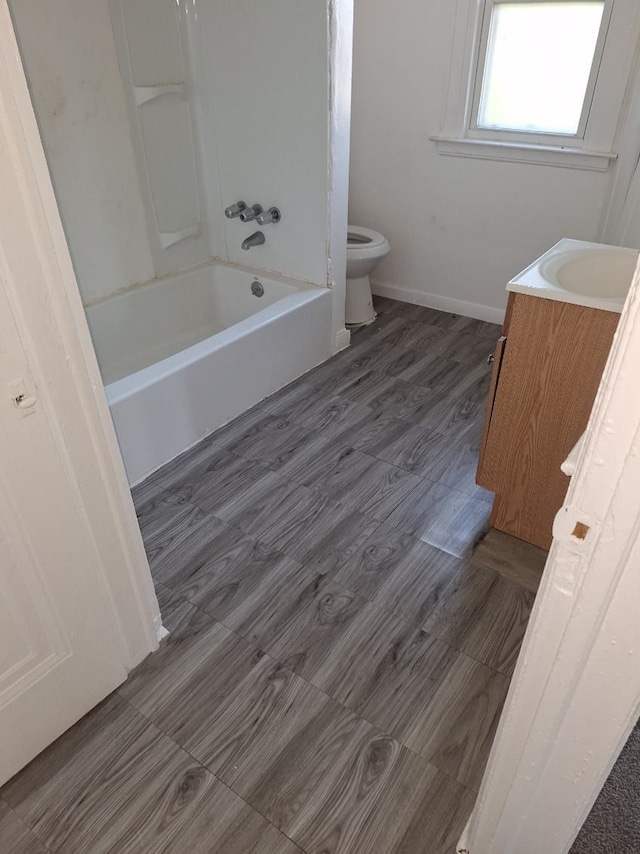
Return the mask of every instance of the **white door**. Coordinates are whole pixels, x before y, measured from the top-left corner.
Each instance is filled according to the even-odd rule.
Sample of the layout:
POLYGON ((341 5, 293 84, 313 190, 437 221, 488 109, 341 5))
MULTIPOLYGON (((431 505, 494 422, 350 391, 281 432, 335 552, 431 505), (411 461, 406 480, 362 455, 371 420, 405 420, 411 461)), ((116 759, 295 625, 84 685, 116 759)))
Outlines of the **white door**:
POLYGON ((0 0, 0 293, 0 785, 127 678, 127 672, 157 646, 159 615, 142 543, 88 333, 5 2, 0 0))
POLYGON ((640 370, 640 269, 638 265, 563 506, 555 518, 554 538, 472 818, 456 850, 478 854, 567 854, 640 714, 640 438, 640 396, 637 389, 640 370))
POLYGON ((45 406, 39 398, 4 287, 0 288, 0 784, 4 781, 126 678, 126 672, 105 602, 90 545, 86 537, 55 436, 56 425, 49 423, 45 406), (11 398, 24 394, 20 407, 11 398))

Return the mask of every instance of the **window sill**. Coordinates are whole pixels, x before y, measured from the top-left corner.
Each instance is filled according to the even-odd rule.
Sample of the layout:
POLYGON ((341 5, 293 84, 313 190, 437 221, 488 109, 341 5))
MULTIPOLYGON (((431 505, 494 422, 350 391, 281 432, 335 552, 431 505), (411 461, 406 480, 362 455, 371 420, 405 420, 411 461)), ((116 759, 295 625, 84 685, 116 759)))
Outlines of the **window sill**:
POLYGON ((429 138, 436 143, 438 150, 441 155, 525 163, 597 171, 606 171, 610 163, 617 158, 618 154, 562 147, 499 141, 493 141, 460 137, 436 135, 429 138))

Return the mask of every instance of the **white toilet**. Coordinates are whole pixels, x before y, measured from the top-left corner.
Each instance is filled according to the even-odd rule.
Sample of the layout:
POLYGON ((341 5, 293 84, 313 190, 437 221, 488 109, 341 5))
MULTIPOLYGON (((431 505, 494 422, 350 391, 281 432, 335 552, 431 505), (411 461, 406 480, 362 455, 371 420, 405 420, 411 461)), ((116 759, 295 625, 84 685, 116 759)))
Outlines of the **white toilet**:
POLYGON ((346 310, 346 326, 360 326, 372 323, 376 316, 373 306, 369 275, 380 260, 390 253, 390 246, 387 240, 382 234, 367 228, 349 225, 348 230, 347 255, 346 310))

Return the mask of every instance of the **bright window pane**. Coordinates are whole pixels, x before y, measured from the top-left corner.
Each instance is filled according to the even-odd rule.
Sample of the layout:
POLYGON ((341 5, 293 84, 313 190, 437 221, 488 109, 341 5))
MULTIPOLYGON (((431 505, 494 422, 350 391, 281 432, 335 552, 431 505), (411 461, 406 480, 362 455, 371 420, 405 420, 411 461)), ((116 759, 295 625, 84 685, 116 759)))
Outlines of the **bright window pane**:
POLYGON ((494 4, 478 116, 479 127, 573 135, 578 131, 604 6, 604 2, 507 2, 494 4))

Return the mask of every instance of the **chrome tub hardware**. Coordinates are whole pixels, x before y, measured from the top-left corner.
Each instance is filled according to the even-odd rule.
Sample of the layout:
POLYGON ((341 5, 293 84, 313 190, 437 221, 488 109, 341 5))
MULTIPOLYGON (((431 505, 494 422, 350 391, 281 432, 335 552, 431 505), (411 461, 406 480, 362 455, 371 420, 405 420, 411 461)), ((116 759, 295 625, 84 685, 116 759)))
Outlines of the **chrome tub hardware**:
POLYGON ((226 208, 224 212, 226 217, 230 219, 236 218, 240 216, 244 210, 248 207, 244 201, 238 201, 238 202, 226 208))
POLYGON ((250 222, 256 219, 258 215, 262 214, 263 208, 261 205, 256 203, 250 208, 245 208, 240 214, 240 220, 245 223, 250 222))
POLYGON ((260 231, 256 231, 248 237, 244 239, 241 245, 243 250, 248 250, 253 247, 261 245, 265 243, 265 239, 264 234, 260 231))
POLYGON ((276 207, 271 207, 266 211, 262 212, 256 216, 256 222, 261 226, 272 223, 277 224, 281 219, 281 211, 276 207))
POLYGON ((261 297, 264 295, 265 291, 264 287, 258 280, 254 280, 251 285, 251 291, 253 295, 257 297, 261 297))

